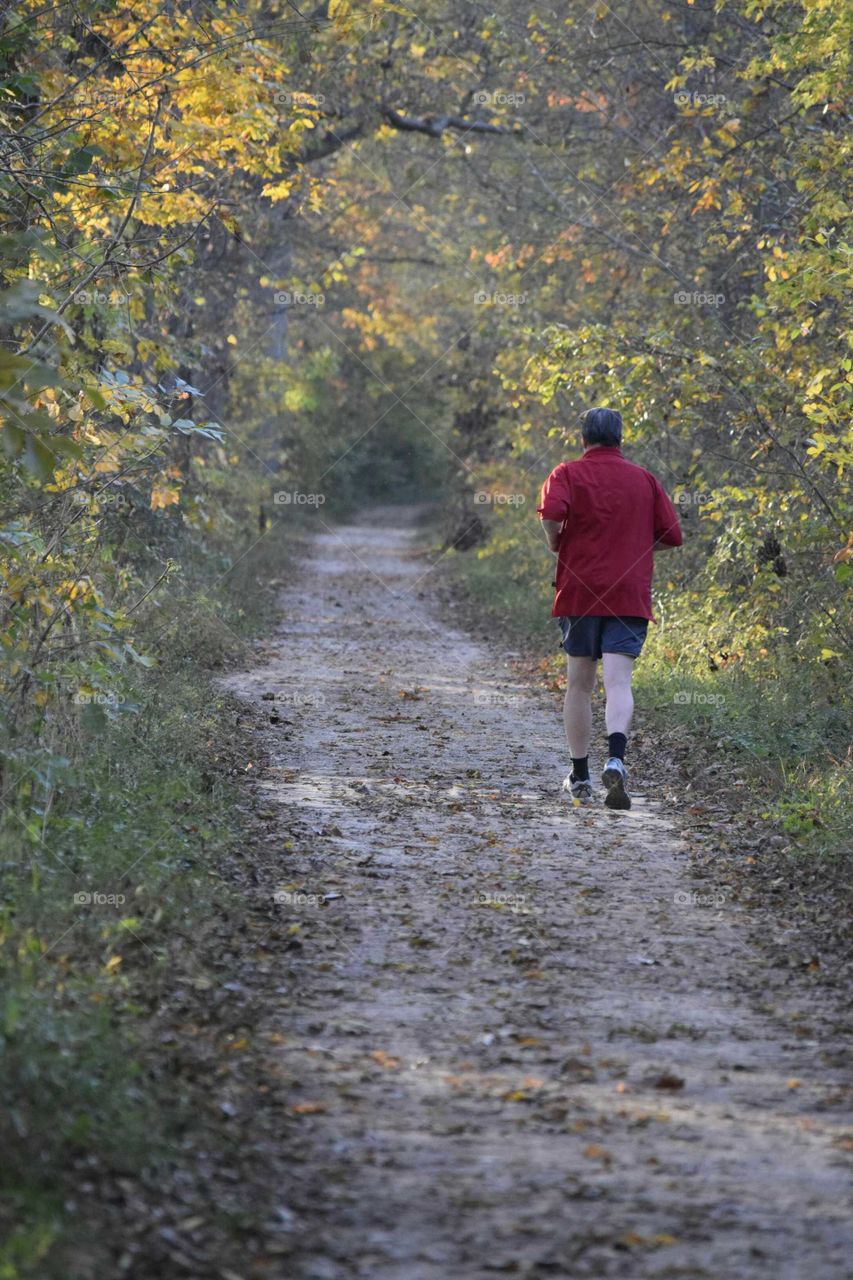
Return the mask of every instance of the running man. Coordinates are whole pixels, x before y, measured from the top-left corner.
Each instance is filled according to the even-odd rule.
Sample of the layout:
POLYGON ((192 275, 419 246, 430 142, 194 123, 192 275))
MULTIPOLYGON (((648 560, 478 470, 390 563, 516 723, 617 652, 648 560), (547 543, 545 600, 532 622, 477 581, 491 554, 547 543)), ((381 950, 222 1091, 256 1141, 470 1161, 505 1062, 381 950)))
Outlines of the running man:
POLYGON ((622 419, 618 411, 595 407, 582 416, 583 457, 557 466, 546 480, 538 513, 551 551, 557 556, 556 593, 551 615, 558 619, 567 656, 567 683, 563 721, 573 767, 562 788, 580 801, 593 798, 588 756, 592 730, 591 697, 596 683, 597 661, 601 659, 606 700, 607 760, 601 777, 606 790, 605 804, 614 810, 631 808, 624 759, 633 710, 632 678, 634 661, 640 654, 650 619, 654 550, 682 545, 682 534, 677 512, 657 478, 648 470, 627 460, 621 451, 622 419))

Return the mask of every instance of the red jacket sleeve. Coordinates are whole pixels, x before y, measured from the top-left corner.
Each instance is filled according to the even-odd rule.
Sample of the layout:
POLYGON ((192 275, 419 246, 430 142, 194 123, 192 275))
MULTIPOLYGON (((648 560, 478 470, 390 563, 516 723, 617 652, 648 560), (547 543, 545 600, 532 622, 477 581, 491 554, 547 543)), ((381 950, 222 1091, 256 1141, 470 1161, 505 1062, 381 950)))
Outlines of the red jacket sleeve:
POLYGON ((557 521, 561 523, 567 518, 570 506, 570 488, 566 464, 560 464, 551 473, 542 488, 541 502, 537 509, 540 518, 557 521))
POLYGON ((654 506, 654 534, 655 544, 676 547, 682 545, 683 539, 679 518, 674 506, 657 478, 653 476, 655 493, 654 506))

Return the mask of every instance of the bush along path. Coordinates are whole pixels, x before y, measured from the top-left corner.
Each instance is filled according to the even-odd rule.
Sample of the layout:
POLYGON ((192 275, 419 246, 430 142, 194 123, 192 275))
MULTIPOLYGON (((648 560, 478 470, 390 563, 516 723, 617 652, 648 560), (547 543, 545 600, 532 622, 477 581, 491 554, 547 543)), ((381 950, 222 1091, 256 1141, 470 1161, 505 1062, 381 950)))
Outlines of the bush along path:
POLYGON ((838 1014, 831 997, 807 976, 776 972, 753 942, 762 922, 710 879, 707 862, 694 874, 684 840, 638 778, 630 814, 572 805, 558 792, 565 760, 554 695, 516 680, 498 635, 490 646, 448 627, 428 597, 429 567, 417 553, 415 535, 382 511, 319 535, 282 602, 282 621, 259 666, 225 681, 257 725, 260 764, 247 776, 270 833, 253 885, 270 927, 252 934, 258 957, 250 1045, 264 1044, 265 1077, 279 1104, 265 1112, 279 1160, 274 1253, 250 1241, 238 1274, 305 1280, 465 1280, 493 1276, 838 1280, 847 1273, 853 1238, 849 1225, 850 1097, 838 1014))

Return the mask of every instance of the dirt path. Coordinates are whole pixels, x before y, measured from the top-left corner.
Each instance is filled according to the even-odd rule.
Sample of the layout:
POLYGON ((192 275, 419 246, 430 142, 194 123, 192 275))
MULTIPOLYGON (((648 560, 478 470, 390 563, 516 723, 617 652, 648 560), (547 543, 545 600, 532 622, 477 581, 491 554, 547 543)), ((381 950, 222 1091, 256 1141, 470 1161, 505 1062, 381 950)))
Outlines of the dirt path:
POLYGON ((570 806, 558 794, 564 764, 555 698, 515 682, 499 638, 491 650, 446 627, 424 597, 427 565, 413 554, 414 541, 379 515, 321 536, 283 603, 283 620, 265 665, 228 682, 263 717, 270 762, 260 781, 283 843, 275 913, 292 935, 265 1026, 289 1100, 281 1216, 288 1256, 275 1280, 469 1280, 490 1276, 812 1280, 849 1275, 849 1083, 830 1033, 833 1017, 813 988, 770 972, 747 936, 756 923, 711 882, 694 878, 682 841, 652 801, 639 799, 630 815, 570 806))

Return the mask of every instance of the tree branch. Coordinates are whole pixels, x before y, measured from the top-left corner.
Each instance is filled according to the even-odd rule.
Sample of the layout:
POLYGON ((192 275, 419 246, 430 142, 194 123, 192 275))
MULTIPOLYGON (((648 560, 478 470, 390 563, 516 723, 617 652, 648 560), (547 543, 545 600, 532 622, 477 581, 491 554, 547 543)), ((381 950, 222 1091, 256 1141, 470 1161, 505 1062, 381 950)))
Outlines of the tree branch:
POLYGON ((414 117, 401 114, 391 107, 383 104, 380 108, 381 117, 393 127, 403 132, 420 132, 436 138, 441 137, 444 132, 449 129, 464 133, 472 132, 502 135, 518 133, 516 129, 509 129, 483 121, 470 121, 456 115, 414 117))

